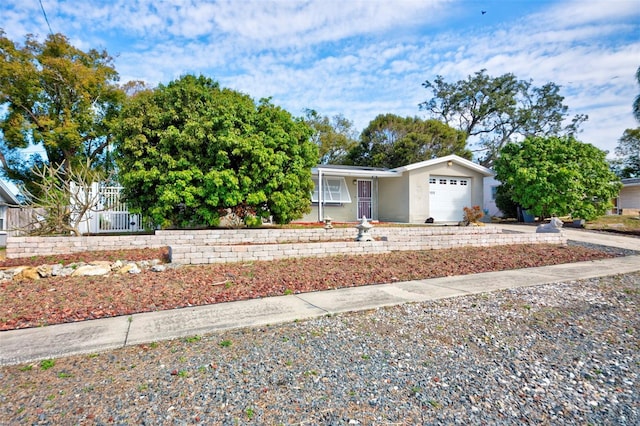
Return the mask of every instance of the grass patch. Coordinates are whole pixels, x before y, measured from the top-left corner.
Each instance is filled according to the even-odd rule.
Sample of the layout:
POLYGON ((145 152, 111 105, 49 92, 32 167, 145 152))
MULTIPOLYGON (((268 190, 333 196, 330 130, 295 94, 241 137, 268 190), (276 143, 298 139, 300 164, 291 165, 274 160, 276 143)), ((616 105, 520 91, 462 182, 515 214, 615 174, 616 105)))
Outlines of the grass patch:
POLYGON ((51 359, 45 359, 40 362, 40 369, 44 371, 49 369, 55 366, 55 360, 51 359))
POLYGON ((638 216, 622 215, 606 215, 590 221, 585 224, 585 229, 600 230, 613 230, 621 232, 640 232, 640 219, 638 216))

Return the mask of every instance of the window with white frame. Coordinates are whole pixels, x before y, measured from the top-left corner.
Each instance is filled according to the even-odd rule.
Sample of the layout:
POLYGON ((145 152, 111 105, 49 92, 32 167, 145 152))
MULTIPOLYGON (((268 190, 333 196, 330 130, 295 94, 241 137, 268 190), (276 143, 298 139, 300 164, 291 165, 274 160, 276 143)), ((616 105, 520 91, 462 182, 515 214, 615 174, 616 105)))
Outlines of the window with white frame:
MULTIPOLYGON (((347 185, 344 177, 332 177, 323 176, 322 181, 323 197, 322 201, 326 203, 351 203, 351 200, 347 185)), ((312 202, 319 202, 318 191, 318 178, 313 176, 314 190, 312 194, 312 202)))

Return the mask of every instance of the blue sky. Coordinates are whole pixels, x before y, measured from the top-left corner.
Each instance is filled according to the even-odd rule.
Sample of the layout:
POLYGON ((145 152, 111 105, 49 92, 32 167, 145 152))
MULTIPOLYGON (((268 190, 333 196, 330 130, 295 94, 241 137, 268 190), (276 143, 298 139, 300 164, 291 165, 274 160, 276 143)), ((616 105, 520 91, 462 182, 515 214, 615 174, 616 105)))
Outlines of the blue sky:
MULTIPOLYGON (((581 113, 590 115, 578 139, 612 152, 625 129, 638 127, 632 116, 632 101, 640 91, 634 76, 640 62, 640 0, 368 0, 277 0, 153 0, 41 0, 52 31, 64 33, 80 49, 106 49, 113 57, 122 82, 141 79, 151 84, 166 83, 186 73, 203 74, 256 99, 266 97, 299 117, 308 107, 328 116, 340 114, 353 121, 357 130, 362 130, 376 115, 386 113, 427 118, 417 105, 430 96, 421 84, 440 75, 452 83, 485 68, 492 77, 511 73, 538 86, 552 81, 560 86, 571 116, 581 113)), ((3 0, 0 5, 0 26, 9 38, 22 43, 29 32, 43 39, 49 31, 39 0, 3 0)))

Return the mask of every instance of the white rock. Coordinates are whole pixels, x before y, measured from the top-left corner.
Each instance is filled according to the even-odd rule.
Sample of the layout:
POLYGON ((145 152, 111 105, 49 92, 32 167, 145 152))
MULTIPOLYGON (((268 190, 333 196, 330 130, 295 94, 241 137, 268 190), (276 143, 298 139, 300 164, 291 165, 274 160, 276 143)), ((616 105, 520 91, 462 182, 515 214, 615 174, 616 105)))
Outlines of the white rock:
POLYGON ((151 271, 156 272, 163 272, 166 270, 166 266, 161 264, 157 264, 151 267, 151 271))
POLYGON ((110 266, 100 265, 85 265, 77 268, 71 275, 74 276, 98 276, 105 275, 111 272, 110 266))

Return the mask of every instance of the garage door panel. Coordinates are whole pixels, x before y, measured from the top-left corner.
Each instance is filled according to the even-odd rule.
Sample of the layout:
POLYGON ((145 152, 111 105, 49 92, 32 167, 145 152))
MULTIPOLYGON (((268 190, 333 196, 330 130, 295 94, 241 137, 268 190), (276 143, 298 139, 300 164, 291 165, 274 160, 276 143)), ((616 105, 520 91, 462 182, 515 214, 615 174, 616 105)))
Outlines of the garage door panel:
POLYGON ((471 191, 470 178, 464 177, 434 176, 429 179, 429 207, 430 215, 436 222, 451 221, 461 221, 463 218, 463 208, 470 205, 471 197, 471 191))

